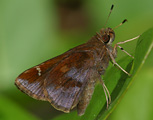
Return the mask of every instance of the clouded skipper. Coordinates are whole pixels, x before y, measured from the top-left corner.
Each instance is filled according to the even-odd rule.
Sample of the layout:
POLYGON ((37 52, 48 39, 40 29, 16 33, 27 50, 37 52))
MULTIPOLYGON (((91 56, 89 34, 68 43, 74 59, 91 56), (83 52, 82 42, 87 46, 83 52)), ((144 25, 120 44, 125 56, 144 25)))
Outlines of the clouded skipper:
MULTIPOLYGON (((96 81, 99 80, 103 87, 106 98, 107 104, 107 108, 111 101, 111 98, 108 90, 104 82, 101 77, 104 73, 106 68, 107 68, 110 61, 124 72, 129 75, 122 67, 117 64, 115 60, 117 53, 117 47, 127 54, 132 57, 129 53, 128 53, 119 45, 133 40, 138 38, 140 36, 121 42, 117 43, 113 48, 111 45, 114 40, 115 36, 114 29, 126 22, 126 18, 123 22, 114 28, 102 28, 99 33, 96 33, 89 41, 70 50, 58 56, 40 64, 27 70, 18 76, 16 80, 15 79, 15 84, 19 89, 33 98, 39 100, 49 101, 53 107, 64 112, 68 113, 72 109, 77 106, 78 115, 83 115, 89 103, 93 93, 96 81)), ((113 5, 112 6, 109 15, 104 26, 105 26, 112 11, 113 5)))

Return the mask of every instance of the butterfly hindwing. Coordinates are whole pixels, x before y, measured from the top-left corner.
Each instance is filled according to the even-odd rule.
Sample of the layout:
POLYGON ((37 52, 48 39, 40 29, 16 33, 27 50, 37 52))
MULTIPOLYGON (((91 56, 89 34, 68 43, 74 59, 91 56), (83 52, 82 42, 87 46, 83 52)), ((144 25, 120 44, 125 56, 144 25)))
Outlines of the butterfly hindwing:
POLYGON ((45 80, 46 86, 45 88, 48 94, 48 96, 47 97, 49 102, 56 108, 60 110, 65 112, 69 112, 73 107, 75 107, 78 102, 83 89, 87 82, 90 78, 90 74, 93 69, 92 68, 94 64, 94 62, 88 59, 92 57, 86 52, 77 52, 75 53, 62 61, 51 70, 50 70, 48 75, 45 80), (89 67, 90 66, 92 67, 89 67))

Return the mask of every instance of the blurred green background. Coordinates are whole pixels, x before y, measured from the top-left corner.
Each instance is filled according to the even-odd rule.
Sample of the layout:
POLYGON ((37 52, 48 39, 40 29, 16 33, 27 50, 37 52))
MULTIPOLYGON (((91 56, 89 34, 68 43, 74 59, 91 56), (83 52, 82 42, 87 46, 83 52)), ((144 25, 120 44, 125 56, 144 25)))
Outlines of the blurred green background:
MULTIPOLYGON (((16 77, 25 70, 40 63, 58 55, 76 46, 85 42, 98 32, 103 26, 107 18, 111 5, 114 4, 114 8, 108 22, 107 27, 115 27, 126 18, 129 21, 115 30, 116 36, 114 43, 132 38, 142 33, 153 26, 153 0, 147 0, 143 1, 137 0, 129 0, 127 1, 119 0, 51 0, 1 0, 0 3, 0 71, 0 119, 4 120, 15 119, 51 119, 62 113, 56 110, 47 102, 38 101, 33 99, 19 91, 14 84, 16 77)), ((113 113, 109 116, 108 120, 151 120, 153 117, 153 98, 152 94, 153 88, 153 53, 152 51, 146 62, 133 83, 113 113)), ((121 46, 130 53, 134 53, 136 41, 134 41, 121 46)), ((119 50, 118 50, 118 60, 126 55, 119 50)))

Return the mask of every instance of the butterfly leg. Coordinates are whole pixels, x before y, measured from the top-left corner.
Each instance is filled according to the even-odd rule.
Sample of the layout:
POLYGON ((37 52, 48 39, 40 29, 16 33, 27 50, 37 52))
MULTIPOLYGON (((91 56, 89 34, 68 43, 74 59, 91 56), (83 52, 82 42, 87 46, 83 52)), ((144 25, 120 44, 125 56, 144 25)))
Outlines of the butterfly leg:
POLYGON ((118 47, 119 48, 125 53, 129 56, 133 58, 133 59, 135 58, 131 55, 120 46, 119 45, 119 44, 123 44, 134 40, 140 37, 140 35, 137 36, 131 39, 120 42, 119 42, 116 44, 115 44, 114 48, 118 47))
POLYGON ((106 86, 104 82, 101 78, 100 76, 100 83, 101 83, 105 94, 107 105, 107 110, 108 108, 108 107, 111 102, 111 97, 109 91, 106 86))
POLYGON ((115 60, 113 53, 112 51, 112 54, 108 48, 106 48, 108 53, 109 53, 109 55, 114 65, 115 65, 125 73, 130 76, 131 76, 128 72, 123 69, 115 60))
POLYGON ((134 59, 135 58, 131 55, 120 46, 118 44, 114 45, 117 46, 119 48, 125 53, 129 56, 134 59))
POLYGON ((118 44, 123 44, 134 40, 140 37, 142 35, 139 35, 135 37, 121 42, 116 43, 118 44))

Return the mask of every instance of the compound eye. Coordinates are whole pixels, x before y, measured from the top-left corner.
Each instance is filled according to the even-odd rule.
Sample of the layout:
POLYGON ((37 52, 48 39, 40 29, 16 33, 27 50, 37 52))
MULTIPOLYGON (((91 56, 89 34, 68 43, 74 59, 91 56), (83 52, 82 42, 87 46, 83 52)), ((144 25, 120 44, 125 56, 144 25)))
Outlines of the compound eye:
POLYGON ((104 43, 108 43, 110 39, 110 35, 106 35, 102 36, 102 38, 104 43))

